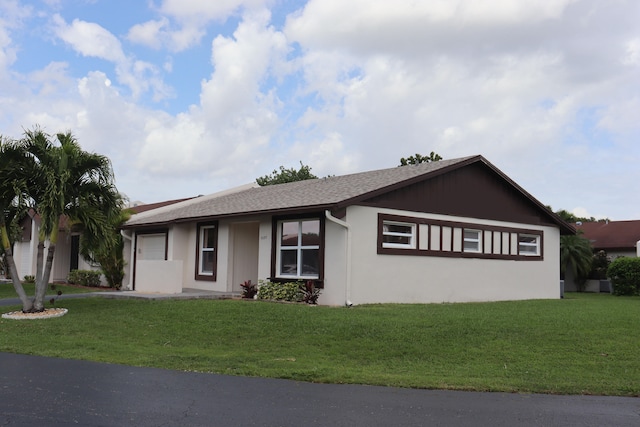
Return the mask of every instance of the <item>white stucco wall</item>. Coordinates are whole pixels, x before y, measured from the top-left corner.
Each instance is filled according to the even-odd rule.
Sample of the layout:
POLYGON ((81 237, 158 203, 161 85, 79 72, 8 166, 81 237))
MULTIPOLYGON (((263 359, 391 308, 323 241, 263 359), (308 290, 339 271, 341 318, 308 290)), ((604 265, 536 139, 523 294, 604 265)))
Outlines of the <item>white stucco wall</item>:
POLYGON ((260 219, 259 238, 258 263, 258 280, 267 280, 271 274, 271 255, 272 233, 272 223, 270 217, 260 219))
POLYGON ((347 250, 347 242, 348 230, 344 227, 329 220, 325 220, 325 238, 324 261, 325 266, 324 287, 319 298, 318 303, 324 305, 345 305, 348 298, 347 291, 347 280, 348 276, 347 261, 349 257, 347 250))
MULTIPOLYGON (((559 232, 558 228, 492 221, 480 221, 476 219, 388 210, 379 210, 367 207, 353 206, 348 208, 346 221, 352 225, 352 268, 351 299, 354 304, 373 303, 424 303, 459 302, 559 298, 560 294, 559 279, 559 232), (378 212, 417 217, 497 226, 540 230, 544 232, 544 261, 523 261, 423 256, 385 255, 377 254, 377 242, 378 212)), ((331 269, 331 264, 324 267, 331 269)))
POLYGON ((138 260, 136 267, 136 280, 135 287, 138 292, 171 294, 182 292, 182 275, 183 265, 182 261, 138 260))
POLYGON ((131 257, 132 253, 132 242, 130 238, 131 232, 127 231, 125 233, 123 251, 123 258, 125 263, 124 268, 124 272, 125 272, 122 283, 122 290, 129 290, 131 289, 133 269, 133 262, 131 257))

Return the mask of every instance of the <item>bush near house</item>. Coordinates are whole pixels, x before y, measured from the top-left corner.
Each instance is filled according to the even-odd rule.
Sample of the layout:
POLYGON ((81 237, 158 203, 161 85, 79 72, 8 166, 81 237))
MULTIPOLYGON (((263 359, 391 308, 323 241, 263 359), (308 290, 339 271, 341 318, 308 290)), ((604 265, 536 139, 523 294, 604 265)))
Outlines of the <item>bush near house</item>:
POLYGON ((99 287, 101 283, 100 279, 101 275, 101 271, 85 270, 73 270, 69 273, 67 281, 69 284, 73 284, 90 287, 99 287))
POLYGON ((313 305, 317 303, 321 290, 316 288, 312 280, 302 281, 279 283, 281 282, 260 281, 257 294, 257 299, 294 302, 302 302, 313 305))
POLYGON ((607 272, 611 280, 613 288, 613 294, 618 295, 640 295, 640 258, 634 258, 620 257, 611 263, 607 272))
POLYGON ((288 282, 284 283, 265 281, 259 281, 258 294, 258 299, 265 300, 270 300, 294 302, 301 302, 301 296, 299 292, 299 287, 297 282, 288 282))

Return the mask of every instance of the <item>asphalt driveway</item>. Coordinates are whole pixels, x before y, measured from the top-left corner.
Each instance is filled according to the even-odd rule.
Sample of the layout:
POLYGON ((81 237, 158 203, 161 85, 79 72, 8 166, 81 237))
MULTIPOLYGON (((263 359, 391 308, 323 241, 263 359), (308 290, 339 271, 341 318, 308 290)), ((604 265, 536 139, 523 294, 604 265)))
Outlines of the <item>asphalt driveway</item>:
POLYGON ((420 390, 368 386, 315 384, 283 380, 239 377, 126 366, 4 353, 0 353, 0 425, 23 426, 64 426, 71 425, 94 426, 603 426, 640 426, 640 399, 590 396, 562 396, 420 390))

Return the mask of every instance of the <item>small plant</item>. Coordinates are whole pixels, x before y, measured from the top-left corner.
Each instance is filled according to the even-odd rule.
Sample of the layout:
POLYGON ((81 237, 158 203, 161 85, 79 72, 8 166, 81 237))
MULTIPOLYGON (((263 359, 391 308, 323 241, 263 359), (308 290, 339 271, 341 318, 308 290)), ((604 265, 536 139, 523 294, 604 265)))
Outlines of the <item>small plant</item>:
POLYGON ((321 292, 321 290, 315 287, 315 284, 313 280, 308 280, 305 282, 299 282, 299 289, 301 293, 302 297, 302 301, 308 304, 316 305, 321 292))
POLYGON ((613 294, 618 295, 636 295, 640 294, 640 258, 634 258, 620 257, 613 261, 610 265, 607 272, 609 277, 611 278, 613 289, 613 294))
POLYGON ((239 285, 242 287, 242 298, 248 299, 252 299, 256 296, 258 292, 257 285, 252 283, 251 280, 249 280, 239 285))
POLYGON ((298 284, 297 282, 288 282, 284 283, 265 281, 260 281, 258 289, 258 299, 295 302, 301 301, 301 296, 298 284))
POLYGON ((35 282, 35 276, 31 275, 25 275, 23 281, 25 283, 30 284, 34 284, 35 282))
POLYGON ((100 271, 86 270, 72 270, 69 274, 67 281, 70 284, 74 284, 89 287, 100 287, 100 279, 101 273, 100 271))

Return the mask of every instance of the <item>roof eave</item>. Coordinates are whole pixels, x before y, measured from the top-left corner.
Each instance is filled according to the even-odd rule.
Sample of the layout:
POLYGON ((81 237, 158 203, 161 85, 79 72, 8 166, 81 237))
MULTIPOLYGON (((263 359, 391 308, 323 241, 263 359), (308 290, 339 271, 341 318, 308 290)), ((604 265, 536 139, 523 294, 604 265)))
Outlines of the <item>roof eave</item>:
POLYGON ((336 204, 324 204, 320 205, 277 209, 262 210, 234 213, 214 215, 207 215, 194 217, 180 218, 158 222, 154 222, 130 224, 124 224, 121 229, 152 228, 167 226, 184 223, 217 220, 232 218, 268 215, 276 215, 281 216, 302 214, 319 212, 327 210, 332 210, 336 208, 336 204))

